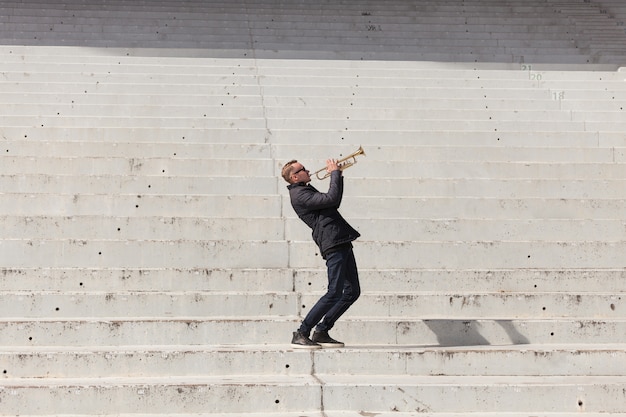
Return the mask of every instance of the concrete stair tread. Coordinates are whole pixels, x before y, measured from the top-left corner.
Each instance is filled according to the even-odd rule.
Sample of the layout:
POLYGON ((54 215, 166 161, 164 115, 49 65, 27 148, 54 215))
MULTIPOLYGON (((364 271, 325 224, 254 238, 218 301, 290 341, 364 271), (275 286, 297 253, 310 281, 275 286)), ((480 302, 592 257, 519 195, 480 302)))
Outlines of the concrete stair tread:
POLYGON ((626 376, 599 376, 595 377, 587 376, 485 376, 449 376, 377 375, 366 376, 360 375, 318 375, 317 376, 324 385, 390 386, 421 386, 425 385, 450 386, 474 385, 479 386, 509 386, 513 385, 520 386, 543 386, 566 385, 585 386, 601 384, 611 385, 626 386, 626 376))
MULTIPOLYGON (((240 64, 245 68, 251 62, 240 51, 228 50, 221 51, 213 49, 187 48, 183 49, 163 46, 156 48, 133 48, 107 47, 108 54, 91 53, 91 49, 87 50, 58 45, 0 45, 0 51, 5 52, 8 62, 23 61, 29 63, 73 64, 78 63, 99 64, 106 65, 111 63, 124 64, 137 62, 142 66, 171 64, 173 60, 181 60, 184 65, 233 66, 240 64)), ((619 69, 624 64, 606 63, 595 64, 583 61, 579 63, 533 61, 530 68, 554 71, 592 71, 611 72, 619 69)), ((256 58, 267 65, 274 63, 278 67, 287 62, 291 66, 297 65, 310 68, 312 61, 316 67, 353 67, 357 61, 347 59, 319 60, 304 56, 299 60, 274 58, 268 59, 256 58)), ((446 70, 458 68, 463 69, 520 70, 520 63, 500 62, 481 62, 471 58, 468 62, 459 61, 446 63, 446 70)), ((381 61, 377 60, 368 61, 369 66, 398 68, 402 67, 439 69, 442 64, 426 60, 401 60, 381 61)))
MULTIPOLYGON (((433 413, 429 412, 377 411, 373 412, 365 411, 346 411, 324 410, 323 417, 571 417, 576 414, 572 412, 554 412, 532 411, 528 412, 502 411, 497 412, 483 411, 478 412, 472 411, 452 413, 454 412, 439 412, 433 413)), ((599 413, 585 411, 585 417, 626 417, 626 413, 600 412, 599 413)), ((294 413, 293 417, 319 417, 317 413, 294 413)), ((257 417, 273 417, 272 413, 259 415, 246 413, 246 416, 257 417)), ((220 414, 216 415, 202 415, 199 417, 230 417, 233 415, 225 414, 220 414)), ((277 413, 275 417, 282 417, 281 413, 277 413)), ((142 417, 133 415, 127 417, 142 417)), ((61 417, 74 417, 72 416, 58 416, 61 417)), ((284 417, 292 417, 291 414, 284 417)), ((119 417, 126 417, 122 415, 119 417)))
POLYGON ((137 352, 156 352, 161 353, 178 352, 294 352, 302 355, 319 354, 325 354, 330 351, 351 354, 359 352, 420 353, 432 352, 451 353, 463 353, 472 352, 477 353, 500 352, 570 352, 582 354, 586 352, 626 352, 626 343, 590 343, 568 344, 563 343, 551 344, 520 344, 498 345, 454 346, 411 345, 356 344, 348 345, 342 348, 328 348, 317 350, 294 349, 288 343, 282 344, 229 344, 215 345, 211 344, 157 345, 107 345, 71 346, 66 345, 50 346, 0 346, 0 355, 10 354, 88 353, 110 352, 114 353, 137 352))
POLYGON ((260 385, 307 386, 320 383, 312 376, 301 374, 288 376, 278 375, 234 375, 224 376, 220 375, 192 376, 180 376, 168 375, 152 377, 139 377, 131 376, 109 377, 56 378, 19 378, 15 379, 9 378, 0 378, 0 387, 7 387, 18 384, 22 387, 50 387, 89 386, 142 386, 157 385, 168 386, 229 385, 244 385, 252 383, 260 385))
MULTIPOLYGON (((167 413, 168 417, 284 417, 530 417, 572 417, 572 412, 561 413, 557 412, 517 412, 511 411, 489 412, 460 412, 456 413, 444 412, 433 413, 429 412, 376 411, 356 411, 328 410, 326 409, 322 411, 273 412, 219 413, 192 413, 188 414, 172 413, 167 413)), ((128 413, 105 414, 99 413, 98 415, 102 417, 155 417, 155 414, 128 413)), ((605 413, 585 412, 584 417, 626 417, 626 413, 605 413)), ((46 414, 47 417, 85 417, 84 414, 77 415, 75 414, 46 414)), ((35 417, 34 415, 20 414, 21 417, 35 417)))
MULTIPOLYGON (((442 79, 449 79, 470 82, 484 81, 488 83, 498 81, 542 81, 546 83, 580 81, 617 83, 625 78, 617 66, 591 71, 573 71, 544 64, 515 64, 451 63, 444 68, 437 64, 422 61, 382 62, 375 61, 355 62, 336 60, 325 61, 315 60, 258 60, 254 66, 247 59, 196 59, 182 58, 120 57, 112 54, 108 59, 100 55, 92 56, 67 49, 67 54, 39 55, 36 48, 27 56, 6 53, 6 46, 0 45, 0 52, 4 51, 6 59, 5 65, 7 76, 28 80, 21 71, 26 59, 31 73, 40 77, 53 76, 70 81, 72 74, 87 74, 91 77, 104 76, 110 79, 117 77, 139 75, 154 77, 167 77, 172 76, 189 77, 190 81, 206 81, 225 75, 227 80, 253 80, 261 75, 255 71, 261 71, 265 80, 287 75, 291 79, 302 79, 307 85, 306 76, 313 76, 312 81, 317 79, 332 82, 331 78, 344 78, 357 81, 403 79, 407 81, 413 80, 422 82, 429 79, 444 87, 442 79), (130 65, 121 65, 120 59, 130 65), (198 70, 204 70, 204 74, 198 74, 198 70), (538 75, 540 80, 532 79, 538 75)), ((581 90, 590 89, 589 86, 581 85, 577 89, 581 90)), ((39 91, 40 95, 52 97, 44 91, 39 91)))
POLYGON ((602 384, 626 386, 626 376, 517 376, 456 376, 376 375, 340 375, 326 374, 306 375, 302 374, 285 376, 277 375, 237 375, 177 376, 137 377, 133 376, 115 377, 52 378, 42 380, 42 378, 0 378, 0 387, 5 387, 17 384, 21 387, 90 386, 99 385, 103 386, 158 385, 233 385, 254 383, 260 385, 315 385, 319 384, 328 385, 369 386, 418 386, 427 385, 444 386, 475 385, 479 386, 516 385, 520 386, 527 385, 536 386, 571 385, 582 386, 602 384))
MULTIPOLYGON (((244 322, 252 324, 266 322, 284 323, 295 322, 300 317, 296 314, 292 315, 266 315, 252 314, 248 316, 230 316, 226 315, 200 316, 162 316, 158 315, 133 317, 125 316, 84 316, 54 317, 50 316, 42 317, 0 317, 0 323, 76 323, 95 324, 102 323, 106 324, 117 323, 146 323, 161 322, 184 323, 223 322, 244 322)), ((501 321, 505 322, 518 321, 529 323, 571 323, 573 318, 564 316, 548 317, 540 317, 536 314, 532 314, 527 317, 512 317, 508 315, 495 315, 491 316, 477 315, 466 315, 461 318, 451 317, 443 315, 433 315, 429 317, 414 317, 403 315, 389 315, 385 316, 357 315, 352 313, 342 321, 349 322, 390 323, 414 323, 442 321, 447 322, 484 322, 488 323, 501 321)), ((576 315, 575 319, 577 323, 595 322, 621 324, 626 324, 626 317, 614 317, 582 316, 576 315)))
MULTIPOLYGON (((402 145, 398 144, 374 145, 376 149, 370 149, 367 144, 363 144, 367 161, 422 162, 426 164, 449 164, 453 162, 481 162, 495 164, 514 164, 518 163, 539 164, 609 164, 626 162, 626 158, 619 159, 619 152, 626 152, 626 142, 621 146, 612 143, 598 148, 598 136, 587 132, 552 134, 550 143, 535 142, 531 138, 518 135, 507 136, 507 147, 503 146, 492 140, 462 142, 427 140, 426 138, 418 144, 402 145)), ((97 161, 111 160, 111 162, 126 160, 154 162, 171 157, 169 163, 175 166, 185 160, 197 161, 226 160, 250 160, 265 163, 272 151, 279 160, 287 159, 301 153, 307 157, 302 161, 318 161, 332 151, 322 147, 323 142, 296 146, 286 143, 279 143, 269 146, 258 143, 237 144, 205 143, 148 142, 142 143, 118 142, 66 141, 43 140, 41 141, 26 141, 6 140, 1 147, 9 165, 12 158, 37 159, 41 157, 43 161, 56 158, 74 160, 88 158, 97 161)), ((356 150, 354 146, 338 146, 333 143, 332 150, 338 154, 346 155, 356 150)))
POLYGON ((1 154, 17 158, 0 169, 0 204, 9 234, 0 244, 2 288, 0 398, 5 413, 15 415, 221 416, 298 417, 505 417, 625 416, 626 384, 626 318, 623 312, 623 213, 626 206, 620 173, 626 161, 624 73, 624 17, 615 17, 616 2, 608 0, 476 0, 454 1, 320 4, 270 0, 260 2, 134 1, 20 2, 11 0, 0 5, 3 104, 1 154), (292 349, 288 343, 306 308, 324 291, 325 272, 317 250, 293 212, 278 172, 281 162, 296 156, 310 168, 330 156, 355 150, 342 144, 363 144, 370 164, 352 170, 341 212, 364 232, 356 250, 364 284, 363 303, 352 308, 333 330, 348 346, 311 352, 292 349), (243 183, 246 175, 260 179, 253 191, 243 183), (254 232, 231 233, 263 221, 254 232), (89 159, 103 154, 117 159, 108 161, 89 159), (197 228, 191 220, 212 219, 197 228), (407 192, 392 193, 392 182, 407 192), (214 187, 211 178, 230 189, 214 187))
MULTIPOLYGON (((231 291, 245 288, 249 291, 293 291, 300 292, 323 291, 326 285, 325 270, 321 267, 299 269, 296 275, 290 268, 243 268, 226 270, 198 268, 181 269, 163 268, 112 267, 108 268, 76 268, 30 267, 20 268, 2 268, 2 274, 7 278, 2 291, 97 291, 104 292, 131 291, 180 290, 203 291, 209 289, 216 291, 231 291), (235 282, 233 276, 239 277, 235 282)), ((360 276, 368 285, 368 291, 387 291, 391 288, 396 288, 398 292, 410 292, 418 288, 422 291, 466 292, 479 291, 492 291, 497 287, 498 291, 523 293, 564 291, 582 294, 599 291, 619 293, 624 291, 623 282, 624 272, 623 268, 593 269, 527 269, 523 270, 507 269, 441 269, 405 270, 396 268, 382 269, 360 268, 360 276)))
MULTIPOLYGON (((102 213, 102 205, 115 207, 116 215, 124 218, 142 216, 167 218, 175 212, 177 216, 222 217, 226 211, 233 217, 243 218, 274 217, 283 208, 283 213, 290 213, 289 202, 276 195, 235 195, 229 198, 223 195, 146 195, 140 198, 135 194, 118 195, 86 194, 7 193, 0 195, 0 201, 5 209, 4 214, 30 217, 41 216, 97 215, 102 213), (66 209, 71 205, 71 211, 66 209)), ((363 214, 362 207, 368 206, 368 213, 377 218, 418 220, 426 218, 439 219, 456 219, 462 212, 465 219, 474 219, 487 212, 492 213, 491 218, 497 220, 508 220, 514 218, 529 221, 541 216, 545 218, 556 219, 584 220, 594 218, 609 220, 624 219, 620 213, 626 208, 626 201, 622 199, 596 198, 565 199, 556 197, 536 198, 454 197, 440 196, 428 197, 410 196, 364 197, 344 195, 345 207, 342 212, 348 218, 357 217, 363 214)), ((120 265, 101 265, 101 267, 140 268, 158 268, 158 265, 120 265)), ((47 267, 58 267, 62 265, 20 265, 10 264, 10 268, 47 267)), ((491 265, 492 269, 512 269, 512 265, 491 265)), ((535 269, 555 269, 547 265, 531 265, 535 269)), ((562 265, 565 269, 581 269, 580 265, 562 265)), ((401 268, 401 265, 383 265, 381 269, 401 268)), ((467 266, 460 268, 447 265, 451 269, 477 269, 467 266)), ((319 265, 298 265, 305 268, 319 267, 319 265)), ((77 267, 80 265, 66 265, 66 267, 77 267)), ((438 269, 429 265, 426 269, 438 269)), ((362 268, 373 268, 364 264, 362 268)))
MULTIPOLYGON (((282 316, 291 318, 299 309, 298 304, 310 306, 326 291, 314 290, 305 292, 225 290, 150 291, 10 291, 2 292, 4 302, 0 310, 3 320, 17 321, 53 317, 57 320, 118 320, 128 315, 128 309, 138 310, 133 315, 134 319, 152 320, 156 319, 173 320, 195 319, 218 320, 227 317, 245 319, 282 316)), ((350 310, 346 317, 368 320, 396 320, 409 319, 436 320, 441 319, 496 320, 527 319, 550 320, 568 318, 583 320, 597 319, 608 320, 620 319, 626 300, 626 292, 604 292, 600 291, 572 292, 549 292, 533 291, 529 292, 481 291, 431 291, 405 290, 396 292, 370 291, 361 295, 361 303, 350 310)))
MULTIPOLYGON (((398 75, 388 74, 384 77, 377 77, 362 75, 355 69, 354 74, 341 77, 332 77, 332 68, 328 68, 328 75, 311 76, 305 71, 289 75, 265 75, 262 67, 258 70, 262 75, 230 75, 230 80, 224 80, 224 76, 205 76, 178 74, 154 74, 146 80, 146 74, 101 74, 102 80, 98 90, 92 91, 96 75, 82 72, 76 74, 68 73, 35 73, 28 76, 17 72, 8 72, 3 83, 7 88, 7 92, 32 90, 34 94, 48 94, 58 91, 76 94, 91 92, 97 97, 101 94, 110 94, 122 88, 128 89, 128 94, 185 94, 196 89, 195 93, 207 96, 221 97, 229 105, 224 107, 222 111, 243 106, 241 110, 248 112, 265 104, 257 98, 255 106, 245 106, 246 102, 231 104, 223 90, 224 81, 228 81, 232 84, 228 91, 237 92, 249 91, 251 96, 262 86, 269 97, 279 96, 294 89, 318 88, 318 97, 330 89, 348 92, 359 91, 361 95, 352 98, 357 101, 369 91, 371 96, 397 94, 404 90, 411 92, 426 88, 431 89, 478 90, 487 92, 497 88, 525 89, 537 92, 545 92, 546 87, 565 90, 594 91, 605 88, 622 96, 625 89, 623 76, 608 71, 604 77, 598 76, 580 80, 564 77, 559 80, 558 75, 547 71, 526 72, 519 70, 520 76, 513 76, 508 79, 495 76, 490 78, 490 70, 476 70, 473 77, 460 71, 455 77, 414 76, 398 69, 398 75), (47 88, 46 92, 38 91, 34 88, 44 83, 47 88), (376 91, 383 88, 390 91, 376 91), (538 82, 532 77, 539 77, 538 82), (75 83, 68 82, 75 79, 75 83)), ((63 110, 62 115, 73 115, 72 107, 68 108, 57 102, 57 107, 63 110)), ((189 116, 194 115, 193 110, 201 116, 200 109, 196 108, 189 111, 189 116)), ((538 98, 550 98, 544 94, 537 94, 538 98)), ((328 97, 337 95, 329 91, 328 97)))
MULTIPOLYGON (((279 179, 274 176, 256 176, 254 183, 246 176, 164 176, 156 174, 151 176, 137 175, 59 175, 37 174, 0 175, 0 185, 6 193, 19 194, 35 193, 56 195, 65 194, 80 195, 89 194, 110 196, 110 190, 115 190, 118 195, 193 196, 214 195, 225 197, 233 195, 271 195, 276 191, 279 179)), ((474 198, 504 198, 512 196, 519 198, 558 197, 565 199, 598 199, 602 198, 620 200, 626 199, 626 180, 622 178, 605 179, 533 178, 469 178, 459 176, 450 178, 427 178, 416 182, 414 178, 384 177, 373 178, 361 177, 350 178, 351 188, 345 192, 345 196, 374 197, 398 197, 397 189, 389 186, 391 182, 402 188, 406 196, 417 196, 421 198, 450 196, 474 198)))
POLYGON ((72 346, 3 347, 0 352, 3 365, 0 370, 5 378, 44 378, 48 379, 94 377, 93 369, 99 369, 98 377, 134 376, 138 377, 219 375, 226 377, 233 375, 309 375, 314 368, 316 374, 377 375, 395 376, 400 375, 521 376, 623 376, 626 371, 626 351, 623 344, 574 344, 542 345, 538 344, 499 346, 452 346, 448 347, 421 345, 349 345, 344 348, 310 351, 292 348, 288 343, 257 345, 173 345, 133 346, 129 345, 76 347, 72 346), (109 366, 113 361, 117 367, 109 366))

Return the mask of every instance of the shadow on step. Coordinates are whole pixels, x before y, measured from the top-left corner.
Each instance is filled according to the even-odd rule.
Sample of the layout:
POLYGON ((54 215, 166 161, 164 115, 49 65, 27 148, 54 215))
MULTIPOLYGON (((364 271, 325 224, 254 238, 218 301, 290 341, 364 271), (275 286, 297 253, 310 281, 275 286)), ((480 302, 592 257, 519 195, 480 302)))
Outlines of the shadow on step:
POLYGON ((530 344, 529 339, 520 333, 511 320, 501 320, 487 321, 490 323, 494 323, 501 327, 504 333, 494 331, 493 327, 486 328, 484 321, 469 320, 467 321, 443 320, 424 320, 424 324, 434 333, 440 346, 464 346, 514 344, 530 344))

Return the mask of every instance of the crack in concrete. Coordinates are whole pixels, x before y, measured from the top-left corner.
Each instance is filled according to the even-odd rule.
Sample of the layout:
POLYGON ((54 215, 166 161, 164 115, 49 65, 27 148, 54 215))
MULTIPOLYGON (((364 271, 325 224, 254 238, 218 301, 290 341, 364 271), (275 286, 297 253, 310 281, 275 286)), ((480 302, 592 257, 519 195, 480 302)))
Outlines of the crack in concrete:
POLYGON ((324 389, 325 385, 323 381, 317 376, 315 366, 315 353, 310 351, 311 359, 311 375, 319 385, 320 389, 320 406, 319 410, 322 416, 323 417, 328 417, 325 412, 324 399, 324 389))

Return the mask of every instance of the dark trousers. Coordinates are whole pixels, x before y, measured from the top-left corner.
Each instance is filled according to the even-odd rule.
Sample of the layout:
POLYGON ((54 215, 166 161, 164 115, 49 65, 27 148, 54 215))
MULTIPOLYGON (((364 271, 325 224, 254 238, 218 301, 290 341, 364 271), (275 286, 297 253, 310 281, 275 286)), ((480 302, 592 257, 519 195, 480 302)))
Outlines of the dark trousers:
POLYGON ((313 328, 317 325, 316 331, 328 331, 333 327, 336 322, 360 296, 360 287, 356 262, 353 252, 352 247, 348 246, 340 249, 327 255, 326 261, 328 276, 328 286, 327 293, 321 297, 306 316, 299 329, 302 334, 308 336, 313 328))

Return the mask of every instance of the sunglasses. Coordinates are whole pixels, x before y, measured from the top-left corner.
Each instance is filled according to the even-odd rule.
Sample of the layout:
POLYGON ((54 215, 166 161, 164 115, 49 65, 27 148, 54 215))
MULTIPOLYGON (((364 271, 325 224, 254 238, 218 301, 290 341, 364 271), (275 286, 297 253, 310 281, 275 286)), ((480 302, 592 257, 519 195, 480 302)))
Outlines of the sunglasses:
POLYGON ((301 172, 307 170, 303 167, 293 173, 292 175, 296 175, 300 173, 301 172))

